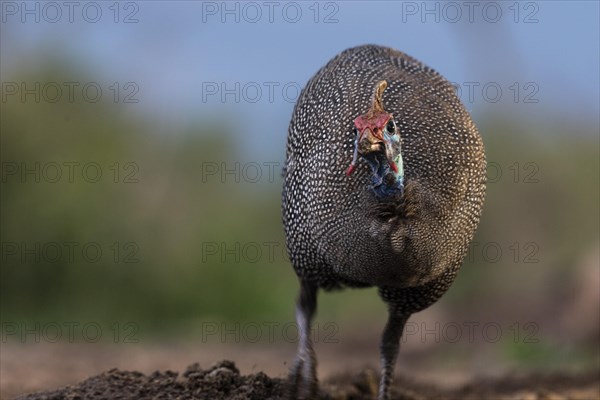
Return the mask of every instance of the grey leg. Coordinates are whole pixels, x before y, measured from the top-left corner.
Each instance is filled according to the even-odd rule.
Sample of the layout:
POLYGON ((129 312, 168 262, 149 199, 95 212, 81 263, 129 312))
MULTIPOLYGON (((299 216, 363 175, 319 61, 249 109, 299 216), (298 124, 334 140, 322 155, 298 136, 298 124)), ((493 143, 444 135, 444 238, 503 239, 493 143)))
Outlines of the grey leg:
POLYGON ((388 321, 384 330, 380 347, 381 353, 382 366, 378 400, 390 400, 389 392, 399 349, 400 338, 402 334, 404 326, 411 314, 404 314, 395 307, 390 305, 388 321))
POLYGON ((296 319, 299 331, 299 344, 296 358, 292 367, 289 381, 290 385, 289 398, 294 399, 313 399, 316 395, 317 389, 316 366, 316 359, 310 334, 310 325, 316 310, 317 292, 317 287, 310 283, 302 281, 301 284, 300 293, 297 301, 296 310, 296 319))

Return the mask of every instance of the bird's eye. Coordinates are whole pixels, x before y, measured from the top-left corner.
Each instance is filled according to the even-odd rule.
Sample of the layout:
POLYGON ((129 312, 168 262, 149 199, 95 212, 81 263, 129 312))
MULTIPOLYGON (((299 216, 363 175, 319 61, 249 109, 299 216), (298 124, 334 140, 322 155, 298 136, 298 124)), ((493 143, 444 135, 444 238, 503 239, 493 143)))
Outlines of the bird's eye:
POLYGON ((358 131, 356 127, 353 127, 352 131, 354 135, 358 135, 358 131))
POLYGON ((386 127, 386 131, 390 134, 394 134, 396 130, 396 126, 394 120, 390 119, 387 124, 386 127))

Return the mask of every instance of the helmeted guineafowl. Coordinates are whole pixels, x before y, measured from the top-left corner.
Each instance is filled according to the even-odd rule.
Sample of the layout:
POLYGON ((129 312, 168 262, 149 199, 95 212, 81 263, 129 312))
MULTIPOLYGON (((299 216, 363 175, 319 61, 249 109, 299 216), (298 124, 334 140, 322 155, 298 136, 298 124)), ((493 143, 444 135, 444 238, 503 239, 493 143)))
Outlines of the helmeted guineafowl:
POLYGON ((288 252, 301 285, 296 311, 296 316, 300 334, 298 353, 290 374, 290 395, 294 398, 313 398, 317 389, 315 356, 310 337, 310 324, 316 308, 317 289, 376 286, 389 309, 389 317, 381 341, 382 369, 378 399, 387 399, 403 328, 410 315, 431 305, 449 288, 465 256, 479 220, 485 195, 486 165, 483 143, 473 122, 457 96, 454 87, 437 72, 404 53, 371 44, 346 50, 334 58, 309 81, 299 97, 289 127, 282 202, 288 252))

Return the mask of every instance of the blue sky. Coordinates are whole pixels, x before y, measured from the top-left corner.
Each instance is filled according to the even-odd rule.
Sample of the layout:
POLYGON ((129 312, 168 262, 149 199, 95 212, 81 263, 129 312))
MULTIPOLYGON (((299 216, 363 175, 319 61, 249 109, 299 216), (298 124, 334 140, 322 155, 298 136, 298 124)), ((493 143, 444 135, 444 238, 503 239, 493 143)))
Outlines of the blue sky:
POLYGON ((595 1, 487 2, 312 2, 252 2, 146 1, 117 3, 101 2, 77 2, 72 11, 58 3, 58 8, 39 2, 28 2, 24 11, 22 2, 2 2, 1 80, 6 81, 19 71, 36 68, 44 55, 64 59, 106 86, 113 82, 137 82, 139 104, 130 105, 135 112, 148 113, 166 122, 186 123, 199 116, 222 112, 232 115, 250 131, 260 135, 266 126, 285 131, 293 106, 295 88, 301 86, 334 55, 346 48, 365 43, 373 43, 390 46, 414 56, 440 72, 451 81, 461 84, 461 99, 476 118, 500 111, 518 114, 534 122, 545 119, 549 113, 567 120, 586 120, 598 125, 599 99, 599 3, 595 1), (234 93, 221 98, 221 85, 234 90, 238 82, 240 101, 236 104, 234 93), (209 96, 205 90, 216 86, 220 91, 209 96), (271 100, 268 84, 275 88, 271 100), (126 17, 137 22, 124 23, 126 17), (281 90, 285 85, 288 90, 287 95, 281 90))

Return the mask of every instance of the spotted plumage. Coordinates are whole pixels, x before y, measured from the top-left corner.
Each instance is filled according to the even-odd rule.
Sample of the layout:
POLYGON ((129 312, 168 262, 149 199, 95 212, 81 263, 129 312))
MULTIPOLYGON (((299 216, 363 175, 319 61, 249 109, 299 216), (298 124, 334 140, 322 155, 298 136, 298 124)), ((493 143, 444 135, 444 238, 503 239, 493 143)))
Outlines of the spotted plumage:
MULTIPOLYGON (((378 286, 382 299, 389 305, 390 316, 382 342, 382 378, 380 386, 380 399, 386 398, 403 325, 411 314, 427 307, 437 300, 450 286, 465 256, 479 220, 484 199, 486 166, 483 143, 473 122, 448 81, 432 69, 399 51, 374 45, 367 45, 346 50, 334 58, 309 81, 298 99, 289 127, 283 189, 283 219, 290 259, 301 283, 297 312, 300 328, 308 331, 315 307, 317 289, 378 286), (403 175, 402 190, 374 191, 373 177, 377 175, 368 156, 359 157, 353 174, 346 175, 347 167, 351 164, 357 143, 354 121, 374 106, 378 86, 383 82, 388 83, 381 95, 383 109, 393 117, 399 138, 403 175)), ((298 356, 292 373, 291 396, 309 399, 316 388, 314 372, 314 355, 308 334, 301 337, 298 356)))

